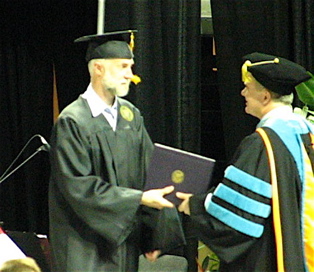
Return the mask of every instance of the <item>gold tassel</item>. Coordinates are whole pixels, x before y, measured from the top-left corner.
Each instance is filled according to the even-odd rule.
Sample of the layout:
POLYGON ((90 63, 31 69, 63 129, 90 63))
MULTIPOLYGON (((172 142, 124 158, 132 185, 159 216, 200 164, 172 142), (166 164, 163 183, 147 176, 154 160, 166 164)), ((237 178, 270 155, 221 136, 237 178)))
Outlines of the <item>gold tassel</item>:
POLYGON ((131 79, 132 82, 136 85, 141 82, 141 78, 137 75, 133 75, 133 77, 131 79))
MULTIPOLYGON (((134 51, 135 43, 135 41, 134 32, 131 32, 130 37, 130 41, 129 45, 132 51, 134 51)), ((137 75, 133 75, 132 79, 131 77, 131 82, 132 82, 136 85, 141 82, 141 78, 137 75)))
POLYGON ((279 59, 277 58, 273 59, 275 60, 265 61, 257 62, 252 64, 251 61, 248 60, 244 62, 241 69, 242 75, 242 81, 245 83, 252 82, 253 78, 248 70, 248 67, 260 65, 276 63, 279 63, 279 59))
POLYGON ((130 37, 130 41, 129 45, 132 51, 134 51, 135 44, 134 39, 134 34, 132 31, 130 37))

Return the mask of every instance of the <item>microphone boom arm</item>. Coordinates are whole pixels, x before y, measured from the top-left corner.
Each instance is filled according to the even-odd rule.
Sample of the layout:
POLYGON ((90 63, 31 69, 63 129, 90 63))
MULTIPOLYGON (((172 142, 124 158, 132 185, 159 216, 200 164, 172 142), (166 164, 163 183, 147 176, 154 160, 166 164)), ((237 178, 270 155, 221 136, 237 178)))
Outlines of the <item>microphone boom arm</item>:
POLYGON ((26 163, 37 154, 41 151, 44 150, 45 146, 43 144, 42 146, 38 148, 35 152, 26 159, 19 165, 13 170, 5 176, 0 179, 0 184, 15 172, 26 163))

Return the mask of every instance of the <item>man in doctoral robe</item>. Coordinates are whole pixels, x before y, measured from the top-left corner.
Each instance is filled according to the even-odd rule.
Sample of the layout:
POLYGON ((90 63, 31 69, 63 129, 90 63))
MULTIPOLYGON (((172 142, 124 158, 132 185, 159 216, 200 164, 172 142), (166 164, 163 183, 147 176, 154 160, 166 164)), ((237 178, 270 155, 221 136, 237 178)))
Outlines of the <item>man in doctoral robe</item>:
POLYGON ((220 271, 245 272, 272 272, 276 271, 299 272, 314 271, 314 258, 313 199, 314 186, 313 169, 313 141, 311 137, 314 131, 312 124, 302 117, 293 113, 292 104, 295 87, 311 79, 309 75, 302 66, 283 58, 256 52, 243 57, 245 61, 242 67, 242 78, 245 86, 241 93, 245 100, 245 112, 260 119, 257 131, 248 136, 242 141, 229 165, 225 170, 224 178, 217 187, 212 189, 210 193, 205 196, 177 193, 178 197, 184 200, 178 210, 190 215, 197 227, 200 239, 210 247, 220 258, 220 271), (264 130, 274 154, 274 163, 269 164, 273 157, 267 152, 271 149, 267 143, 267 149, 261 134, 264 130))

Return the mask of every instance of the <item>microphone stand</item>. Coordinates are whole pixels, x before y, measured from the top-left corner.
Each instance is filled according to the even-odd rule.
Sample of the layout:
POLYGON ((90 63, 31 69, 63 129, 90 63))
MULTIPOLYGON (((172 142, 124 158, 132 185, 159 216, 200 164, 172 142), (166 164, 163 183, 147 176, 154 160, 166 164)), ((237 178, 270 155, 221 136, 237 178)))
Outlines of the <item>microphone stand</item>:
MULTIPOLYGON (((0 184, 8 178, 25 164, 36 155, 41 151, 45 151, 49 152, 50 147, 46 140, 41 136, 41 135, 37 134, 33 136, 32 136, 26 144, 22 149, 17 156, 6 170, 0 177, 0 184), (7 173, 12 167, 17 160, 18 159, 29 144, 35 137, 39 137, 42 143, 42 145, 32 154, 20 164, 10 172, 7 175, 7 173)), ((0 232, 1 232, 3 224, 2 220, 1 222, 0 220, 0 232)))
POLYGON ((45 145, 43 145, 40 147, 32 154, 19 165, 13 170, 10 172, 5 176, 0 179, 0 184, 15 172, 26 163, 37 154, 42 151, 46 149, 45 145))

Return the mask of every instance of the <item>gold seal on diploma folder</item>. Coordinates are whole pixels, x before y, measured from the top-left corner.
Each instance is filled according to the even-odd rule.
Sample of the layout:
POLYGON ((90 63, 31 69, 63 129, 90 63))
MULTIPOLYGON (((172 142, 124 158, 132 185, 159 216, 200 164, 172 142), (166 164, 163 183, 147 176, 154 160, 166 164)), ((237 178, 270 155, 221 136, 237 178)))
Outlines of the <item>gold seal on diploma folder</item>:
POLYGON ((179 170, 176 170, 172 172, 171 179, 174 183, 178 184, 183 182, 185 177, 185 175, 183 171, 179 170))

